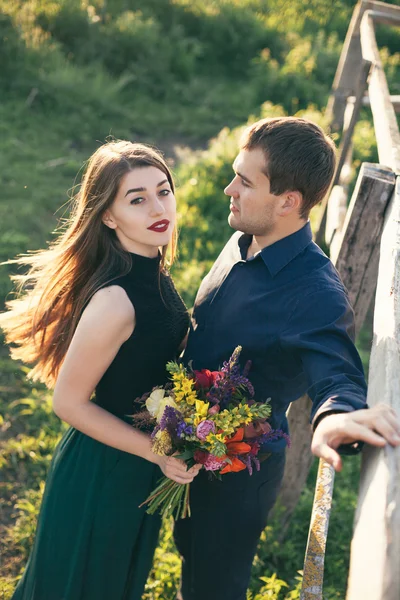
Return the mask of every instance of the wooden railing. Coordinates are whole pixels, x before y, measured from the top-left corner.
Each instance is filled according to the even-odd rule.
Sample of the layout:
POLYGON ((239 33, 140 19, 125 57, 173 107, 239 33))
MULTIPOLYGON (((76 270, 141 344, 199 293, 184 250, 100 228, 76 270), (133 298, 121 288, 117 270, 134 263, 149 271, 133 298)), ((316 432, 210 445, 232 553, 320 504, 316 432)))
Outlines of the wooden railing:
MULTIPOLYGON (((343 48, 327 109, 332 132, 341 132, 338 163, 331 189, 322 205, 316 241, 330 245, 331 257, 348 289, 355 311, 357 331, 361 328, 375 292, 374 337, 370 360, 368 401, 369 407, 381 402, 389 404, 400 414, 400 137, 396 114, 400 109, 400 97, 390 95, 375 36, 375 23, 400 27, 400 7, 370 0, 362 0, 355 8, 343 48), (380 165, 362 164, 350 205, 347 209, 347 189, 351 159, 353 132, 363 106, 369 106, 372 113, 380 165)), ((363 454, 361 480, 352 546, 347 600, 400 600, 400 449, 389 446, 382 450, 367 447, 363 454)), ((302 600, 322 600, 323 568, 334 475, 333 469, 321 461, 304 568, 302 600)), ((292 433, 293 449, 288 455, 288 463, 280 502, 285 506, 283 531, 287 525, 305 482, 311 463, 311 454, 308 450, 311 435, 307 424, 309 408, 307 397, 292 403, 289 413, 289 424, 292 433), (302 456, 301 465, 297 464, 297 456, 302 456)))

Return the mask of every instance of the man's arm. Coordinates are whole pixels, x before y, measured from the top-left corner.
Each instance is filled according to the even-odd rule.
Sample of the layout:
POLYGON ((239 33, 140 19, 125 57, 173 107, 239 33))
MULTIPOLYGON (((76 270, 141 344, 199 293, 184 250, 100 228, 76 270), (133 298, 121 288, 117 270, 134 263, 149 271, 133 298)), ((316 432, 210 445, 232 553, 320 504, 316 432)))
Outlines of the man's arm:
POLYGON ((345 293, 339 286, 328 286, 322 289, 311 291, 305 296, 300 297, 281 335, 282 349, 298 359, 306 375, 308 383, 308 394, 312 401, 311 421, 315 429, 312 446, 313 453, 327 460, 339 471, 341 467, 341 461, 338 450, 340 446, 352 449, 352 443, 363 441, 383 447, 387 441, 396 445, 396 430, 400 435, 400 427, 391 408, 382 406, 366 410, 366 385, 361 360, 353 342, 354 330, 354 316, 345 293))

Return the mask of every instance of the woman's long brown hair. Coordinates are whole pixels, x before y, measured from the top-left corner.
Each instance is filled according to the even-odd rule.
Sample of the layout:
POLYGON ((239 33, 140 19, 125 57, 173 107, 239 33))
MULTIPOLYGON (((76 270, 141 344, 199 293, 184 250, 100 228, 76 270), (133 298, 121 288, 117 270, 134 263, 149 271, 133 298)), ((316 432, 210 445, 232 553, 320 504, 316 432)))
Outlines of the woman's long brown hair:
MULTIPOLYGON (((17 257, 8 262, 29 267, 27 274, 11 277, 17 284, 18 297, 6 303, 7 311, 0 315, 0 325, 4 330, 7 343, 12 344, 11 353, 12 358, 35 364, 29 375, 34 380, 42 380, 49 388, 53 386, 83 310, 95 292, 118 276, 126 274, 131 269, 131 256, 121 245, 114 231, 102 223, 102 216, 114 200, 123 177, 130 171, 138 167, 153 166, 165 173, 174 192, 174 186, 172 176, 162 156, 150 146, 124 141, 114 141, 102 145, 89 159, 79 191, 72 200, 72 208, 70 216, 55 242, 51 243, 48 248, 17 257)), ((176 247, 176 230, 174 230, 171 243, 162 248, 161 269, 165 266, 168 253, 170 265, 174 259, 176 247)))

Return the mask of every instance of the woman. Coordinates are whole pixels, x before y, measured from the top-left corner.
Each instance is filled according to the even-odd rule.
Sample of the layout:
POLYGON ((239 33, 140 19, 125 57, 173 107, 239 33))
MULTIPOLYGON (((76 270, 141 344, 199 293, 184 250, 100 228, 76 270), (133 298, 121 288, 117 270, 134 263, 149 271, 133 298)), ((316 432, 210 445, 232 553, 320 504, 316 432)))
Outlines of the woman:
POLYGON ((15 262, 32 267, 27 275, 17 277, 24 291, 20 297, 8 303, 8 310, 0 319, 14 358, 37 363, 30 375, 54 387, 53 407, 57 415, 71 425, 56 449, 49 472, 34 544, 26 570, 14 593, 13 600, 140 600, 158 539, 160 520, 138 508, 154 487, 162 472, 173 480, 182 483, 190 482, 197 473, 197 467, 187 472, 183 462, 173 457, 161 457, 152 453, 149 434, 132 427, 130 415, 141 408, 133 400, 167 380, 165 364, 176 357, 188 328, 187 312, 165 268, 167 249, 174 255, 176 210, 172 176, 162 157, 151 147, 122 141, 102 145, 90 159, 66 229, 47 250, 19 258, 15 262))

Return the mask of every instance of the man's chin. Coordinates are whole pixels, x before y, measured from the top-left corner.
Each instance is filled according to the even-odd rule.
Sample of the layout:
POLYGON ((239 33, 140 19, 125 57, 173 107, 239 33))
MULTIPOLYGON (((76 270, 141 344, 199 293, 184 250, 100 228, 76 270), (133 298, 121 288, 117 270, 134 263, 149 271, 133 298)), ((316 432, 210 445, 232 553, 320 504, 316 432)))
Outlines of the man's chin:
POLYGON ((238 231, 242 231, 240 223, 238 219, 236 219, 234 214, 232 213, 230 213, 228 217, 228 223, 230 227, 238 231))

